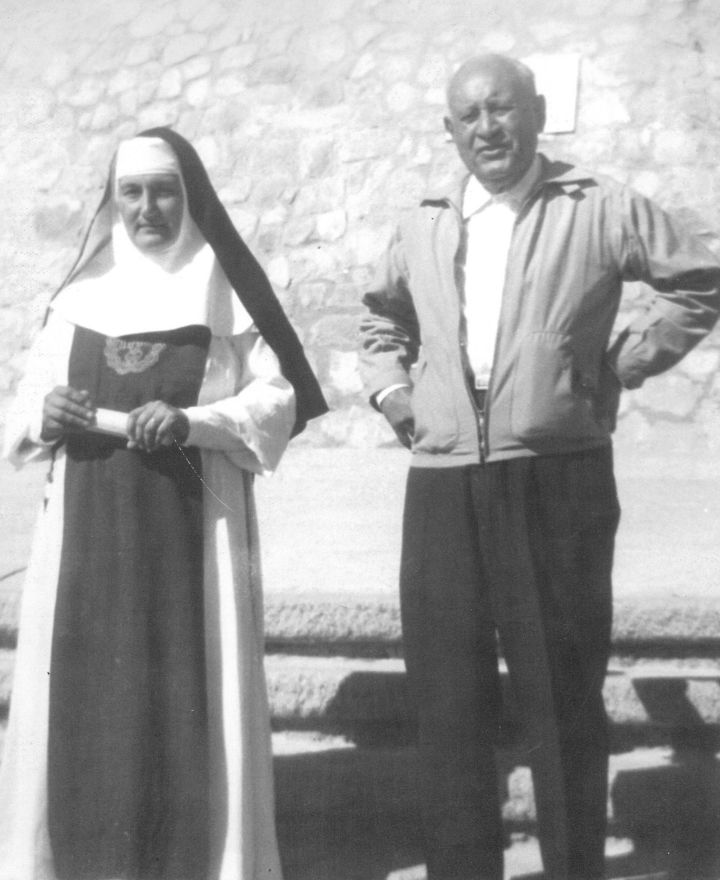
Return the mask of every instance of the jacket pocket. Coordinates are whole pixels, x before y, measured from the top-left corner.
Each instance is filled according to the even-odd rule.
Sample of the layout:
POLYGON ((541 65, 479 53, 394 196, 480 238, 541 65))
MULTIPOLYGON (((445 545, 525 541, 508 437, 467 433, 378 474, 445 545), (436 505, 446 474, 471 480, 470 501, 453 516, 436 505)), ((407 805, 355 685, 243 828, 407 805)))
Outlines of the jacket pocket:
POLYGON ((512 386, 511 429, 517 439, 528 441, 557 438, 582 440, 604 437, 608 428, 597 417, 600 363, 594 365, 581 362, 574 352, 570 338, 563 334, 543 331, 530 334, 522 343, 512 386))
POLYGON ((419 363, 413 391, 413 407, 415 422, 413 441, 413 451, 420 451, 430 453, 439 453, 451 451, 458 441, 459 431, 458 415, 453 396, 452 385, 449 374, 450 366, 446 363, 442 371, 437 361, 440 357, 436 355, 431 365, 423 357, 419 363))

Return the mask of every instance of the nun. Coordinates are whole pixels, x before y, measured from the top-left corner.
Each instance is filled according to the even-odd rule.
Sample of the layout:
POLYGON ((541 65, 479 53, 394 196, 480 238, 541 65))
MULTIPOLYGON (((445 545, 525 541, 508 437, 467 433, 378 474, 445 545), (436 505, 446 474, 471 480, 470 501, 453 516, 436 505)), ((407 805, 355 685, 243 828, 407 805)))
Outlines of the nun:
POLYGON ((174 131, 159 127, 121 143, 111 165, 107 186, 70 275, 52 301, 6 424, 5 453, 17 465, 46 458, 51 472, 34 540, 24 591, 11 709, 0 775, 0 880, 281 880, 276 837, 269 718, 263 667, 262 599, 253 478, 275 469, 291 437, 328 409, 299 342, 260 267, 232 225, 194 148, 174 131))

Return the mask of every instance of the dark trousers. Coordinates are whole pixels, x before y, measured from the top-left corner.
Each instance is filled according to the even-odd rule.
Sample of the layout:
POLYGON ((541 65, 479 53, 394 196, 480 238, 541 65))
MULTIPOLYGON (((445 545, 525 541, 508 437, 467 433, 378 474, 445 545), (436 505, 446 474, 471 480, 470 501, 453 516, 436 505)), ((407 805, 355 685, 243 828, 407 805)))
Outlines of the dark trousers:
POLYGON ((612 609, 611 574, 614 541, 619 515, 610 446, 579 453, 518 459, 463 468, 411 468, 407 482, 401 573, 401 603, 406 667, 418 710, 422 804, 429 880, 502 880, 503 841, 495 755, 500 717, 498 641, 508 667, 512 689, 521 712, 534 783, 539 836, 547 880, 595 880, 602 877, 607 795, 608 736, 602 689, 609 653, 612 609))

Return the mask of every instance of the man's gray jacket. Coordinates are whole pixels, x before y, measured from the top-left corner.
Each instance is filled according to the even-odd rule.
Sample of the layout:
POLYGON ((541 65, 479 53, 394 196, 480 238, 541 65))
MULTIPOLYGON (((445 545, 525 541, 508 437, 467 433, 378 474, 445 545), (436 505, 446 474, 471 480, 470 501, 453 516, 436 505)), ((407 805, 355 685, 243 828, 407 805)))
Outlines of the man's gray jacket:
POLYGON ((579 451, 608 443, 615 423, 620 387, 633 388, 676 363, 713 328, 720 306, 720 262, 701 242, 650 200, 613 181, 543 157, 541 177, 517 215, 510 247, 491 380, 482 422, 475 406, 465 345, 461 298, 466 234, 460 210, 464 180, 454 192, 425 198, 400 226, 387 251, 373 287, 363 299, 370 312, 362 322, 362 370, 370 397, 396 383, 411 385, 415 424, 413 466, 457 466, 522 456, 579 451), (646 310, 631 321, 608 347, 625 281, 644 281, 656 291, 646 310))

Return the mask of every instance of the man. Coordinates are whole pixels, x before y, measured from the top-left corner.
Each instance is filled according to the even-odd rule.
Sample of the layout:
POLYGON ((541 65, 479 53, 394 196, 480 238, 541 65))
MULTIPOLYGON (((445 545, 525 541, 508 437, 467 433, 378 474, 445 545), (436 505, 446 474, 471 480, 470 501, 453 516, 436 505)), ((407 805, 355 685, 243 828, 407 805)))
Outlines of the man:
POLYGON ((425 198, 401 226, 388 251, 374 288, 363 298, 370 312, 363 322, 363 367, 370 398, 413 454, 406 493, 401 572, 401 602, 406 664, 418 709, 423 816, 429 880, 501 880, 503 836, 494 753, 499 721, 498 639, 523 718, 535 787, 540 842, 547 880, 597 880, 602 877, 606 812, 608 736, 602 689, 610 647, 612 555, 618 515, 610 442, 621 388, 633 388, 679 361, 713 326, 720 303, 720 266, 714 256, 650 201, 613 182, 537 154, 537 141, 544 124, 544 102, 527 67, 504 56, 484 55, 466 62, 450 80, 445 125, 469 174, 457 188, 425 198), (656 294, 647 311, 608 344, 625 280, 643 280, 656 294))

